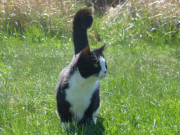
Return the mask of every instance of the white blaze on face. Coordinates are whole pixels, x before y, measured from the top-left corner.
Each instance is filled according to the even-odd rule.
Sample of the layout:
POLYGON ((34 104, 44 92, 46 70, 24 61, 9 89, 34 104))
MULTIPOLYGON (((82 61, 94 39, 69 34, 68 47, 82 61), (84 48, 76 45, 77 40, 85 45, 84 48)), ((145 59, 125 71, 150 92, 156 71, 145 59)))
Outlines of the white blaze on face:
POLYGON ((99 76, 100 78, 104 78, 105 77, 107 72, 106 63, 105 59, 101 56, 99 59, 100 64, 101 68, 101 70, 99 74, 99 76))

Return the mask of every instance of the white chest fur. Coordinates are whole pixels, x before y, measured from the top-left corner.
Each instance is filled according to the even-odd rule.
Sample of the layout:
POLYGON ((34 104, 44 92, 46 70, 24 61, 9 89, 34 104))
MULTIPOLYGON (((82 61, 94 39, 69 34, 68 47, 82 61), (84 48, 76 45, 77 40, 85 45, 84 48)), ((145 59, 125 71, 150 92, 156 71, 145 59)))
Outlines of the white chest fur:
POLYGON ((89 106, 91 101, 92 95, 98 86, 98 79, 95 77, 91 77, 86 79, 81 77, 79 70, 76 70, 72 76, 71 77, 69 81, 69 87, 66 91, 66 100, 71 104, 70 111, 72 113, 72 117, 73 121, 77 121, 81 120, 86 110, 89 106))

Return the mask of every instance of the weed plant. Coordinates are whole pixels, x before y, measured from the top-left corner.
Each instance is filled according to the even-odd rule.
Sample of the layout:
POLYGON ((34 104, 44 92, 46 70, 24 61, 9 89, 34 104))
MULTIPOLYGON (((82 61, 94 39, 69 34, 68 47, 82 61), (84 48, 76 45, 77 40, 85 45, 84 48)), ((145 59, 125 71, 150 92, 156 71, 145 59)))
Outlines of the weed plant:
POLYGON ((105 15, 100 17, 94 13, 94 22, 92 27, 88 32, 91 49, 96 48, 105 43, 106 45, 105 55, 108 65, 108 75, 105 79, 101 81, 101 105, 98 116, 97 125, 89 124, 91 125, 81 127, 75 126, 64 132, 61 127, 61 122, 56 112, 55 89, 58 79, 60 71, 69 64, 74 54, 71 35, 71 26, 74 13, 78 10, 81 6, 73 1, 57 1, 59 0, 33 1, 12 0, 10 1, 0 1, 0 105, 0 135, 48 134, 92 134, 105 134, 109 135, 114 134, 148 134, 180 134, 180 75, 179 71, 180 67, 179 26, 179 3, 176 1, 139 1, 135 0, 126 2, 125 4, 109 10, 105 15))

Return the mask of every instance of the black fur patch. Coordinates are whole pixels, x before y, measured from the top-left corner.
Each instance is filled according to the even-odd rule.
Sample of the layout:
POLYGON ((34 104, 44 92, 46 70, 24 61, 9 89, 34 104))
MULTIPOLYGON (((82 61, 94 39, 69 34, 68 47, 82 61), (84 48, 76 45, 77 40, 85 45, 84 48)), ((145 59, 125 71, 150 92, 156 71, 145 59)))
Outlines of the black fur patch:
POLYGON ((92 25, 93 19, 91 11, 87 9, 82 9, 78 11, 75 16, 73 22, 73 39, 75 50, 75 54, 77 54, 82 50, 83 50, 85 46, 89 46, 87 33, 87 29, 92 25))
POLYGON ((104 46, 98 49, 97 50, 84 52, 82 51, 80 55, 79 59, 77 63, 77 66, 79 70, 82 77, 87 78, 93 75, 96 76, 98 76, 99 72, 100 72, 101 68, 99 61, 99 57, 102 56, 102 52, 104 48, 104 46))

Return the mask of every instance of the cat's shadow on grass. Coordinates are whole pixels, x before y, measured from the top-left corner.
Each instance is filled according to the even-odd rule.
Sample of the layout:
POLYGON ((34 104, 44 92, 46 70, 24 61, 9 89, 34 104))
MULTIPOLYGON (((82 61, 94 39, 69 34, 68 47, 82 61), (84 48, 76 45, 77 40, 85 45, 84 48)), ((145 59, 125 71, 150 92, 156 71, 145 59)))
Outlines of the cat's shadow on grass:
POLYGON ((104 133, 104 129, 105 131, 103 124, 104 119, 100 117, 100 119, 99 117, 96 124, 92 123, 84 125, 71 125, 63 132, 65 132, 69 135, 69 134, 73 134, 82 135, 80 134, 89 135, 103 135, 104 133))

